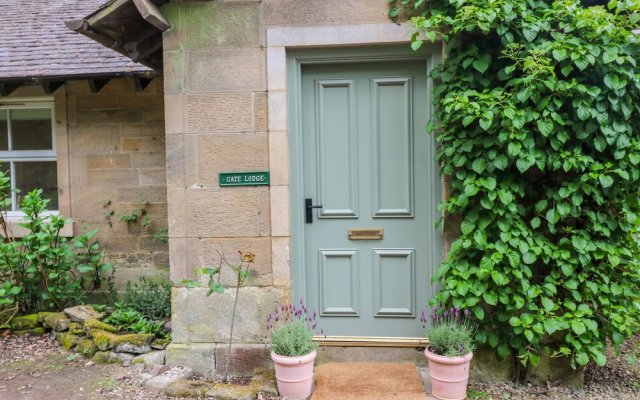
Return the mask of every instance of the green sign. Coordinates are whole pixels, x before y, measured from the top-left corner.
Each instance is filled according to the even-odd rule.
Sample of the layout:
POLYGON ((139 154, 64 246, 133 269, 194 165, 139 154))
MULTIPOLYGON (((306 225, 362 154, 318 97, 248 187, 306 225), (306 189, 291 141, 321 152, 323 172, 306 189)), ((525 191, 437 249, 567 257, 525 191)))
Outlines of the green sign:
POLYGON ((252 186, 269 185, 269 171, 261 171, 259 172, 225 172, 219 174, 219 184, 221 187, 228 186, 252 186))

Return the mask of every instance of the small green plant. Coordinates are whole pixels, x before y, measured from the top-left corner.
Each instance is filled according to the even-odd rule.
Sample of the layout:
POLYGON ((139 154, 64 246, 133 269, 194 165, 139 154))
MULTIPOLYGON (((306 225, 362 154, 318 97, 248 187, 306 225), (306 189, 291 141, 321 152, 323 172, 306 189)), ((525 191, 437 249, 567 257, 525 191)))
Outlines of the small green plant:
POLYGON ((116 308, 104 321, 114 326, 121 331, 144 334, 153 334, 159 337, 168 338, 170 335, 164 329, 161 321, 154 321, 147 318, 140 312, 128 307, 121 303, 116 303, 116 308))
MULTIPOLYGON (((429 350, 434 353, 442 356, 451 357, 457 357, 465 355, 471 352, 475 349, 474 341, 475 327, 471 322, 469 318, 470 313, 469 310, 462 311, 454 307, 447 310, 440 309, 436 306, 433 310, 431 318, 431 323, 425 330, 425 334, 429 341, 429 350)), ((426 319, 423 311, 421 314, 421 321, 426 324, 426 319)))
POLYGON ((105 209, 105 220, 109 228, 113 228, 113 223, 112 219, 115 215, 115 211, 112 207, 112 201, 110 200, 105 200, 103 203, 103 209, 105 209))
POLYGON ((490 399, 489 395, 487 392, 480 390, 469 389, 467 395, 469 399, 474 400, 485 400, 490 399))
POLYGON ((156 241, 164 243, 168 243, 168 227, 162 227, 153 235, 153 239, 156 241))
POLYGON ((275 312, 267 316, 267 329, 271 331, 270 338, 270 342, 271 350, 276 354, 283 356, 292 357, 305 355, 310 353, 318 348, 318 343, 313 340, 314 331, 317 327, 316 318, 316 311, 309 315, 302 299, 299 305, 287 304, 276 308, 275 312))
POLYGON ((140 210, 134 210, 129 213, 126 213, 119 216, 118 219, 123 222, 130 224, 137 222, 141 216, 145 216, 146 218, 146 210, 142 209, 138 209, 140 210))
POLYGON ((92 304, 90 305, 93 310, 97 312, 103 313, 108 310, 108 306, 104 304, 92 304))
MULTIPOLYGON (((223 267, 231 269, 236 278, 235 293, 233 307, 231 313, 230 331, 228 345, 227 354, 231 354, 231 350, 239 292, 240 288, 250 275, 250 267, 255 261, 255 254, 238 251, 239 258, 239 262, 235 264, 228 261, 223 252, 217 251, 219 258, 219 264, 215 267, 210 267, 202 268, 196 272, 199 274, 208 276, 208 287, 207 296, 216 293, 220 294, 224 293, 225 285, 220 282, 223 267)), ((228 382, 229 376, 229 364, 231 357, 226 357, 224 369, 224 375, 223 382, 228 382)), ((183 280, 182 283, 187 287, 201 287, 200 280, 183 280)))
POLYGON ((141 276, 138 283, 128 282, 122 299, 123 306, 136 310, 141 313, 147 318, 152 320, 163 319, 170 317, 171 311, 171 283, 167 280, 154 279, 141 276))

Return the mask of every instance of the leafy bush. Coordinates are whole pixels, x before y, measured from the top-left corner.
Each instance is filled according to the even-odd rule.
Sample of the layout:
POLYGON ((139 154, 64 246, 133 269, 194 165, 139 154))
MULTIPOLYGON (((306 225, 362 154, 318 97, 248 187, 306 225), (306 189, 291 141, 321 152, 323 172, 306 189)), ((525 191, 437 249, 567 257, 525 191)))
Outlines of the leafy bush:
POLYGON ((578 0, 540 1, 511 0, 499 1, 397 0, 396 5, 417 16, 411 19, 416 30, 411 47, 418 49, 424 40, 442 37, 446 44, 447 60, 433 72, 436 115, 428 128, 437 134, 442 172, 449 177, 450 197, 440 208, 448 215, 460 216, 460 236, 453 244, 437 275, 444 285, 434 301, 472 310, 480 324, 475 339, 492 347, 503 357, 514 353, 524 365, 535 364, 541 354, 570 357, 575 367, 585 365, 591 360, 604 365, 607 338, 617 347, 638 328, 640 317, 640 283, 637 235, 640 219, 640 106, 639 38, 632 32, 640 20, 639 2, 611 0, 607 6, 583 7, 578 0))
MULTIPOLYGON (((457 357, 465 355, 471 352, 475 349, 474 341, 475 327, 468 318, 470 313, 466 309, 464 313, 454 307, 448 310, 442 310, 435 307, 431 317, 431 324, 425 330, 425 335, 429 340, 429 347, 430 351, 436 354, 448 357, 457 357)), ((421 316, 422 323, 426 323, 426 319, 423 312, 421 316)))
POLYGON ((152 320, 169 318, 171 313, 171 283, 166 280, 159 280, 148 278, 141 276, 138 283, 128 282, 122 300, 123 305, 141 313, 147 318, 152 320))
POLYGON ((267 317, 267 327, 271 332, 270 338, 271 350, 278 355, 292 357, 305 355, 310 353, 318 348, 318 343, 313 341, 314 331, 316 328, 316 313, 314 312, 310 315, 307 314, 307 309, 301 300, 300 306, 292 305, 283 305, 272 314, 267 317))
POLYGON ((98 242, 92 240, 97 231, 93 230, 70 239, 61 236, 60 232, 66 221, 61 217, 45 213, 48 200, 42 198, 42 189, 37 189, 24 196, 21 209, 25 214, 22 221, 19 225, 30 232, 20 238, 13 238, 6 217, 6 208, 10 203, 10 182, 5 173, 0 171, 0 197, 5 210, 0 210, 0 306, 13 306, 19 313, 27 313, 39 310, 56 309, 61 310, 67 305, 81 302, 85 297, 85 290, 82 285, 82 274, 89 276, 92 283, 91 290, 100 286, 102 275, 113 268, 111 264, 102 262, 103 256, 99 249, 98 242))
POLYGON ((164 330, 163 325, 160 321, 155 321, 148 319, 140 312, 134 309, 128 307, 121 303, 117 303, 116 308, 104 321, 109 324, 113 325, 118 328, 118 330, 136 333, 148 334, 150 333, 162 337, 169 337, 169 334, 164 330))

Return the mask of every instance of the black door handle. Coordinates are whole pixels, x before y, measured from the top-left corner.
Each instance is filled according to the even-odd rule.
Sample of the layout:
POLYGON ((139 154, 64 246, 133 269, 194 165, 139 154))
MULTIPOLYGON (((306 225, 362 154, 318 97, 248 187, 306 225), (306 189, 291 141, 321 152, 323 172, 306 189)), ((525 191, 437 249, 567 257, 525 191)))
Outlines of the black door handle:
POLYGON ((313 216, 312 209, 319 209, 323 207, 322 205, 313 205, 312 203, 312 199, 310 198, 306 198, 305 201, 305 222, 308 223, 313 223, 313 216))

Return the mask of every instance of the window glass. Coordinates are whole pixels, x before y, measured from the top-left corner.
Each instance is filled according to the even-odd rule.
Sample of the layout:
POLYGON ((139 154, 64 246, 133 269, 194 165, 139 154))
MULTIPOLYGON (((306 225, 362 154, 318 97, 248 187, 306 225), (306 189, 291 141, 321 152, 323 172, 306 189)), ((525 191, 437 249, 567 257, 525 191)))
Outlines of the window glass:
POLYGON ((20 207, 23 197, 29 192, 37 188, 42 188, 42 197, 50 200, 47 207, 48 210, 58 210, 58 204, 57 170, 55 161, 39 161, 37 162, 14 162, 15 176, 15 187, 21 190, 17 195, 16 201, 18 208, 20 207))
POLYGON ((4 151, 8 150, 8 125, 7 110, 0 110, 0 151, 4 151))
POLYGON ((51 109, 19 109, 10 111, 11 127, 12 150, 49 150, 53 148, 52 135, 51 109))

